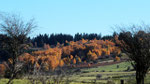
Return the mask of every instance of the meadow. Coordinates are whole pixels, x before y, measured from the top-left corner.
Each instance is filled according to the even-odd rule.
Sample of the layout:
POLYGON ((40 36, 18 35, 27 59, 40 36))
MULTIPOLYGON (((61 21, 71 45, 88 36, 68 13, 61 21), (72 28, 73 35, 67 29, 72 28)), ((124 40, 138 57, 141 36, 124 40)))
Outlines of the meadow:
MULTIPOLYGON (((79 72, 73 73, 75 74, 70 77, 69 76, 69 80, 68 84, 120 84, 120 81, 123 80, 125 84, 135 84, 135 71, 133 71, 133 69, 130 63, 128 62, 121 62, 121 63, 110 65, 102 66, 87 68, 81 68, 79 72)), ((25 79, 16 79, 12 82, 14 82, 14 84, 30 84, 28 80, 24 78, 25 79)), ((147 74, 147 76, 145 80, 145 84, 150 84, 150 79, 149 81, 150 75, 150 74, 147 74)), ((1 79, 0 82, 0 84, 7 84, 5 83, 9 80, 7 79, 1 79)), ((64 78, 64 82, 60 83, 62 84, 65 84, 65 80, 64 78)))

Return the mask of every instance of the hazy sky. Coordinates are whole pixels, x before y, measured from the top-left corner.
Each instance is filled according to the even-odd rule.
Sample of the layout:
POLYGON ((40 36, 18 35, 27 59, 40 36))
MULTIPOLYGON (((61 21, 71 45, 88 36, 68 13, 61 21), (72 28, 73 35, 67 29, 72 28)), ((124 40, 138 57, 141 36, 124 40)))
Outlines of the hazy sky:
POLYGON ((0 10, 1 12, 14 13, 18 13, 26 19, 29 19, 33 17, 35 18, 39 27, 38 28, 32 35, 33 36, 34 36, 40 33, 49 33, 47 34, 56 33, 65 33, 74 35, 74 34, 78 32, 81 33, 100 33, 103 35, 112 34, 113 29, 112 31, 111 27, 115 25, 126 24, 133 24, 141 23, 139 22, 143 21, 146 23, 150 23, 150 0, 1 0, 0 3, 0 10))

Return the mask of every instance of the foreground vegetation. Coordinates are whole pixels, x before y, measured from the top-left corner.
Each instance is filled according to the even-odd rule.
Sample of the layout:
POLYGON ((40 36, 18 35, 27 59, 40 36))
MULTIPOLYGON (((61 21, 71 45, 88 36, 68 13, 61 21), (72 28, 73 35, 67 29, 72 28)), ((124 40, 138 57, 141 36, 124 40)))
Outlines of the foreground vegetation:
MULTIPOLYGON (((136 83, 135 78, 135 71, 132 71, 133 69, 129 62, 122 62, 122 63, 105 66, 102 66, 90 68, 84 68, 80 69, 80 71, 73 74, 69 79, 69 84, 97 84, 95 83, 100 84, 111 84, 115 83, 116 84, 120 84, 120 80, 124 80, 125 82, 125 84, 132 84, 136 83)), ((27 79, 25 78, 20 79, 16 79, 12 82, 14 82, 14 84, 25 84, 29 83, 30 84, 28 79, 27 81, 27 79)), ((150 82, 149 77, 150 79, 150 74, 147 74, 147 76, 145 80, 145 83, 148 84, 150 82)), ((0 82, 0 84, 7 84, 5 83, 9 80, 7 79, 1 79, 0 82)), ((63 84, 66 81, 65 78, 63 84)))

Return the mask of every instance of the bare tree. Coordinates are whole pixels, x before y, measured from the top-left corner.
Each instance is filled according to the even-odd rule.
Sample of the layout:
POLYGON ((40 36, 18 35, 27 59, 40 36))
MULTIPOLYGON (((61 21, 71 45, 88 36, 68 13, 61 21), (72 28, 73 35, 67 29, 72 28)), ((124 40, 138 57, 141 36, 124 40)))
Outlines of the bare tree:
POLYGON ((41 69, 43 68, 37 69, 35 66, 32 75, 31 73, 27 74, 27 79, 29 80, 29 84, 69 84, 73 81, 69 79, 73 73, 72 71, 70 74, 70 70, 67 69, 67 70, 62 69, 61 67, 57 68, 57 70, 51 71, 52 70, 46 71, 41 69))
POLYGON ((149 32, 150 26, 146 25, 137 26, 133 25, 128 27, 127 28, 129 29, 126 29, 126 27, 120 27, 121 31, 119 35, 119 40, 116 39, 117 44, 119 44, 119 45, 122 50, 122 52, 125 52, 128 56, 132 65, 136 71, 136 80, 137 84, 144 84, 144 79, 149 70, 150 66, 150 30, 149 32))
POLYGON ((6 67, 7 65, 7 73, 8 71, 10 78, 9 76, 9 80, 7 84, 10 84, 14 78, 18 75, 18 73, 22 71, 23 67, 23 65, 20 61, 19 63, 18 57, 22 54, 23 54, 25 50, 24 48, 26 45, 27 37, 31 32, 34 29, 32 28, 36 28, 36 24, 34 23, 34 19, 32 19, 29 21, 25 23, 19 15, 14 15, 6 14, 1 16, 0 27, 1 33, 6 34, 7 36, 7 40, 5 39, 6 40, 1 39, 3 43, 3 49, 7 50, 8 54, 9 52, 10 57, 7 62, 6 67))

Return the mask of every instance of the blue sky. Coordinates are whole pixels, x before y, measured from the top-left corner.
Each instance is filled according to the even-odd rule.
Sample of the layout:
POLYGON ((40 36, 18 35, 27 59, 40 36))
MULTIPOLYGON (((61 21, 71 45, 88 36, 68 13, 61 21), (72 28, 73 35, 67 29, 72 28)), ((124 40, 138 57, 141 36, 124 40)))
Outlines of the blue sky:
POLYGON ((35 18, 38 25, 38 29, 37 30, 33 32, 32 36, 38 35, 40 33, 44 34, 45 33, 51 34, 52 33, 65 33, 74 35, 74 34, 78 32, 81 33, 100 33, 104 35, 112 34, 113 31, 111 27, 115 25, 128 24, 137 24, 143 21, 146 23, 150 23, 150 0, 1 0, 0 3, 0 10, 1 12, 14 13, 18 13, 26 19, 29 19, 33 17, 35 18))

